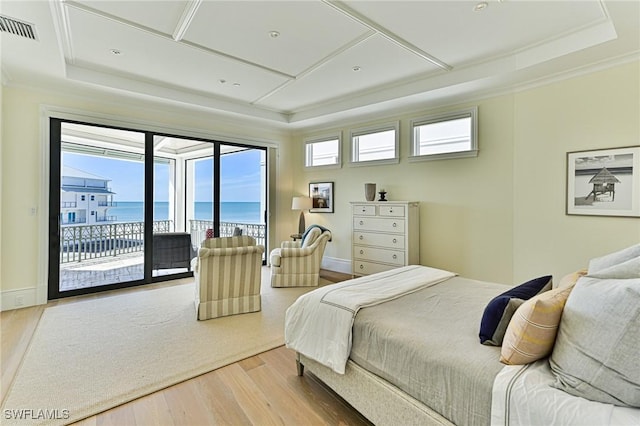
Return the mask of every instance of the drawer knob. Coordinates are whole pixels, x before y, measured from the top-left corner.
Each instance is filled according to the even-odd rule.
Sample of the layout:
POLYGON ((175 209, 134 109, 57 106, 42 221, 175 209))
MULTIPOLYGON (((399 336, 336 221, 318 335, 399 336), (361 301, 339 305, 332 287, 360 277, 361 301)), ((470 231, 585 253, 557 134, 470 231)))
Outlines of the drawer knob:
POLYGON ((396 226, 397 228, 397 223, 394 222, 392 226, 395 228, 396 226))
POLYGON ((360 254, 364 254, 364 251, 362 250, 360 250, 360 254))
POLYGON ((397 239, 395 237, 392 242, 395 243, 397 243, 397 239))
POLYGON ((361 219, 359 222, 360 225, 363 225, 364 223, 361 219))
POLYGON ((367 211, 366 210, 365 208, 362 208, 362 211, 363 213, 367 211))
POLYGON ((360 268, 361 270, 364 269, 364 265, 362 264, 360 264, 360 268))
POLYGON ((394 260, 397 259, 397 255, 395 254, 392 256, 394 260))
POLYGON ((363 235, 360 235, 359 238, 361 240, 363 240, 363 235))
POLYGON ((393 213, 393 209, 392 208, 388 211, 391 213, 393 213))

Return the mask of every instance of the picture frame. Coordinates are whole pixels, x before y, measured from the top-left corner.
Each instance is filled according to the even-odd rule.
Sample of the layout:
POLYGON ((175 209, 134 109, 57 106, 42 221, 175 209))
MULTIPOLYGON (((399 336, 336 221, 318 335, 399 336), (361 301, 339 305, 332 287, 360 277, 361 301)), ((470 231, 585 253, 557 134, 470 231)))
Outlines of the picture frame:
POLYGON ((309 211, 312 213, 334 213, 334 182, 311 182, 309 185, 309 196, 312 200, 313 206, 309 211))
POLYGON ((640 145, 634 146, 585 151, 567 152, 567 161, 566 210, 566 215, 592 215, 597 216, 640 217, 640 145))

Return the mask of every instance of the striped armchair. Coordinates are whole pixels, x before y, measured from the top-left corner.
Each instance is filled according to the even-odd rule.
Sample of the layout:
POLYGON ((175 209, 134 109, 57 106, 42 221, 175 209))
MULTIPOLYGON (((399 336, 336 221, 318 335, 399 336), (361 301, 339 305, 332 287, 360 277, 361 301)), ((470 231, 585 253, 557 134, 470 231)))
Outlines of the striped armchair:
POLYGON ((213 238, 204 240, 192 265, 196 284, 195 304, 198 321, 224 316, 242 313, 261 311, 261 297, 260 293, 262 257, 265 247, 256 245, 255 238, 248 236, 234 236, 236 237, 213 238))
POLYGON ((322 258, 327 242, 331 240, 331 232, 317 227, 310 227, 302 241, 290 242, 292 241, 284 241, 279 249, 277 248, 270 252, 271 274, 271 287, 288 287, 317 286, 319 281, 319 275, 322 258))

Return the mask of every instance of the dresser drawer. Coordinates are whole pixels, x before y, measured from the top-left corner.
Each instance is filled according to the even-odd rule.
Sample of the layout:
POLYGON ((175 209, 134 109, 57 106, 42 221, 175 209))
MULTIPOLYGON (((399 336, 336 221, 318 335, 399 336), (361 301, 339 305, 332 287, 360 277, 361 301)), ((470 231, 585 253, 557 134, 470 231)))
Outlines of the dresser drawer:
POLYGON ((353 275, 367 275, 390 270, 395 268, 398 266, 379 264, 371 263, 365 261, 355 260, 353 264, 353 275))
POLYGON ((404 233, 404 219, 369 217, 353 217, 353 230, 374 231, 389 232, 404 233))
POLYGON ((382 262, 401 266, 405 264, 405 255, 404 251, 396 250, 391 250, 354 245, 353 250, 353 258, 375 262, 382 262))
POLYGON ((398 205, 386 205, 384 206, 379 206, 379 215, 385 217, 405 217, 405 210, 404 206, 398 205))
POLYGON ((375 205, 368 205, 364 204, 360 205, 361 204, 357 204, 352 206, 354 215, 369 216, 375 216, 376 214, 376 209, 375 205))
POLYGON ((365 232, 357 231, 353 233, 353 238, 354 244, 362 245, 377 246, 396 249, 404 249, 405 239, 404 235, 382 234, 381 233, 365 232))

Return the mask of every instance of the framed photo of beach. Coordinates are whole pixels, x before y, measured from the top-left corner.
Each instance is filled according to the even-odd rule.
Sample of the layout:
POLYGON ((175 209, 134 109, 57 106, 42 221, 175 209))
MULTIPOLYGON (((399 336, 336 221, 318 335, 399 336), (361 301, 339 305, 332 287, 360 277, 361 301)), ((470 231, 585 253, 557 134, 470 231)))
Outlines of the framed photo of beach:
POLYGON ((313 182, 309 184, 309 197, 312 198, 313 206, 309 211, 313 213, 334 213, 334 189, 333 182, 313 182))
POLYGON ((567 192, 566 215, 586 215, 632 217, 640 217, 640 146, 635 146, 587 151, 573 152, 567 153, 567 192))

